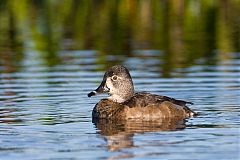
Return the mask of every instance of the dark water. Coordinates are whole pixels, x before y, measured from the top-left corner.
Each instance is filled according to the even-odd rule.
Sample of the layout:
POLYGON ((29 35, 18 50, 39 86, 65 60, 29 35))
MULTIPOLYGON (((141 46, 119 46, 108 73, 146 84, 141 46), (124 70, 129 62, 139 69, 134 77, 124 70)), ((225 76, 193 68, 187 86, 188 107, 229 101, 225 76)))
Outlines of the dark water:
POLYGON ((104 57, 111 60, 119 60, 129 68, 134 80, 136 90, 165 95, 194 102, 191 108, 201 115, 197 117, 189 119, 185 125, 177 129, 170 126, 159 126, 152 124, 137 122, 129 122, 123 126, 105 123, 98 125, 92 124, 91 113, 92 109, 99 99, 107 95, 88 98, 87 94, 99 84, 106 66, 95 63, 99 60, 98 52, 92 51, 72 51, 60 52, 59 56, 62 62, 51 67, 47 66, 43 58, 31 51, 27 52, 17 71, 9 72, 9 68, 1 65, 0 98, 0 159, 8 160, 19 159, 111 159, 125 158, 146 159, 154 158, 159 159, 239 159, 240 107, 240 81, 239 77, 240 67, 240 53, 230 53, 228 58, 218 60, 216 64, 205 64, 205 59, 200 59, 189 67, 176 67, 166 74, 162 68, 161 52, 150 50, 144 51, 135 51, 131 57, 113 56, 104 57))

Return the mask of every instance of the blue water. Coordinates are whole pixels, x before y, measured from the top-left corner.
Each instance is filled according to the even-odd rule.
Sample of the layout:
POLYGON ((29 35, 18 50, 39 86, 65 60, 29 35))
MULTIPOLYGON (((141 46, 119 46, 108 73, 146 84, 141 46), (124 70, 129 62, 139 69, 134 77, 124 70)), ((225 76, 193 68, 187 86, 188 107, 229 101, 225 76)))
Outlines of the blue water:
POLYGON ((199 113, 198 117, 189 119, 183 128, 166 130, 156 127, 148 128, 150 124, 146 124, 145 129, 141 124, 129 123, 119 128, 113 125, 104 124, 100 127, 92 123, 91 114, 92 109, 99 100, 108 95, 100 95, 89 99, 86 95, 100 84, 106 67, 96 51, 68 51, 59 53, 61 61, 57 64, 52 66, 47 65, 42 57, 30 51, 24 55, 24 61, 17 65, 18 69, 13 72, 8 72, 11 68, 1 65, 0 94, 0 159, 9 160, 29 159, 33 160, 66 159, 170 159, 192 159, 196 160, 204 159, 233 160, 240 159, 240 76, 240 53, 233 53, 226 59, 219 59, 213 64, 206 64, 204 58, 198 60, 190 66, 180 67, 174 67, 168 72, 164 71, 163 66, 164 61, 161 57, 161 52, 147 50, 143 51, 135 51, 133 56, 129 57, 112 55, 104 58, 110 61, 118 61, 128 67, 132 75, 136 90, 154 93, 194 102, 190 108, 199 113))

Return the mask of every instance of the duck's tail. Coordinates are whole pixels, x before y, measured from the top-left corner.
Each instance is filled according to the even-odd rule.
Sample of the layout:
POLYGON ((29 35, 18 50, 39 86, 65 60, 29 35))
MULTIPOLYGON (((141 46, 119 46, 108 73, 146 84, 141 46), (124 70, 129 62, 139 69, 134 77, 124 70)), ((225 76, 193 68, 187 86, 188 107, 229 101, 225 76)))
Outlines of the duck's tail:
POLYGON ((190 109, 189 107, 185 105, 184 108, 185 112, 190 115, 188 116, 190 117, 195 117, 199 115, 199 114, 190 109))

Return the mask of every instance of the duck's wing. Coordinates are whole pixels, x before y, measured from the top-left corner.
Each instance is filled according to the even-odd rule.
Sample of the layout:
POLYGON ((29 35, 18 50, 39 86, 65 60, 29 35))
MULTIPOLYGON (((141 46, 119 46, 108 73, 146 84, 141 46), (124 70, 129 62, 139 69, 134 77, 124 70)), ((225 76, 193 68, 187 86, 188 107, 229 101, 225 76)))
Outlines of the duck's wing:
POLYGON ((189 104, 193 105, 193 103, 188 101, 178 100, 170 97, 158 95, 155 95, 158 101, 169 101, 175 104, 182 106, 187 106, 185 105, 189 104))
POLYGON ((194 103, 187 101, 179 100, 166 96, 159 95, 142 92, 138 92, 140 93, 135 93, 135 94, 131 99, 130 101, 134 102, 138 101, 139 104, 140 102, 143 107, 145 105, 143 104, 144 102, 146 106, 147 105, 151 103, 160 103, 166 101, 168 101, 174 104, 181 106, 186 106, 187 104, 191 104, 191 105, 194 103))
POLYGON ((191 109, 186 106, 187 102, 185 101, 178 100, 165 96, 156 95, 147 93, 137 93, 129 100, 123 103, 124 106, 125 104, 126 114, 127 118, 138 118, 150 120, 151 119, 156 119, 170 117, 174 118, 174 117, 189 118, 196 115, 191 109))
POLYGON ((128 101, 124 102, 125 104, 131 108, 136 107, 148 107, 153 105, 154 106, 159 106, 163 107, 163 106, 167 108, 174 108, 174 106, 178 106, 187 113, 191 113, 191 115, 196 115, 196 113, 191 110, 187 105, 188 104, 194 104, 191 102, 180 100, 175 99, 170 97, 153 94, 145 93, 146 92, 141 92, 139 93, 135 93, 135 95, 128 101), (162 104, 166 104, 166 102, 170 102, 169 105, 160 105, 162 104))
POLYGON ((193 103, 188 101, 180 100, 175 99, 170 97, 158 95, 155 95, 157 99, 157 101, 164 102, 164 101, 168 101, 176 105, 182 106, 184 110, 188 113, 190 113, 194 116, 195 116, 198 114, 196 113, 187 106, 187 104, 193 105, 193 103))
MULTIPOLYGON (((170 97, 153 94, 142 92, 139 93, 135 93, 134 95, 129 101, 125 102, 127 106, 131 108, 136 107, 142 107, 159 106, 161 111, 164 111, 166 108, 166 116, 167 114, 167 110, 176 111, 173 115, 177 114, 178 111, 181 111, 190 117, 198 115, 188 107, 187 104, 194 104, 191 102, 180 100, 175 99, 170 97)), ((171 116, 170 114, 169 116, 171 116)))

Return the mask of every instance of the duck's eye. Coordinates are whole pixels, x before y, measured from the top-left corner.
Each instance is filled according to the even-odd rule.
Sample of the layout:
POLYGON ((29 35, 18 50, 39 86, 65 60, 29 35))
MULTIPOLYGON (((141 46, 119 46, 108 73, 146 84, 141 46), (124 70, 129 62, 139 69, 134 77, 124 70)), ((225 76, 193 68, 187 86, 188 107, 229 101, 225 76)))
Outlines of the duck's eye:
POLYGON ((119 78, 115 75, 113 75, 112 78, 113 81, 115 81, 119 78))

